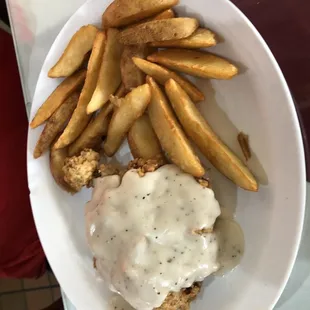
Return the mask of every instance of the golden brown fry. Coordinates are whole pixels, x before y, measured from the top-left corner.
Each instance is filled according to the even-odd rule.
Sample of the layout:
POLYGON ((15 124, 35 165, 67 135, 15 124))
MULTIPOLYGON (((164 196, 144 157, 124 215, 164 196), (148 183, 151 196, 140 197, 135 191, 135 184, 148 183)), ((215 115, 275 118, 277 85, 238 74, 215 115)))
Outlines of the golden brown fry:
POLYGON ((143 114, 149 103, 151 98, 151 93, 150 88, 148 84, 144 84, 132 90, 121 102, 120 106, 114 110, 113 116, 109 125, 107 138, 105 142, 103 147, 105 152, 109 157, 113 156, 120 146, 123 140, 131 127, 138 118, 143 114))
POLYGON ((186 38, 178 40, 170 40, 166 41, 154 42, 149 43, 150 46, 157 47, 172 47, 183 48, 194 49, 205 48, 209 47, 214 46, 218 43, 217 42, 215 34, 211 31, 207 29, 203 28, 199 28, 190 36, 186 38))
POLYGON ((230 63, 225 59, 215 55, 205 52, 181 49, 169 49, 165 50, 161 50, 147 57, 148 60, 157 63, 161 64, 175 70, 187 73, 188 74, 204 78, 225 79, 230 79, 238 73, 238 68, 234 65, 230 63))
MULTIPOLYGON (((86 148, 95 149, 99 148, 102 141, 102 137, 106 135, 107 133, 111 115, 113 110, 113 103, 107 103, 88 125, 79 137, 69 147, 69 156, 78 155, 82 150, 86 148)), ((115 95, 117 97, 122 97, 125 93, 125 89, 122 84, 117 91, 115 95)))
POLYGON ((125 26, 156 14, 160 12, 170 8, 175 5, 180 1, 176 0, 129 0, 114 0, 109 6, 103 14, 102 18, 102 22, 103 28, 116 27, 125 26))
POLYGON ((83 149, 88 148, 98 150, 102 141, 102 139, 107 133, 110 120, 113 109, 113 104, 109 103, 102 108, 99 115, 98 113, 99 118, 95 117, 90 122, 86 128, 77 140, 72 143, 69 147, 69 156, 78 155, 83 149), (101 120, 99 123, 99 119, 101 120))
POLYGON ((148 116, 145 114, 138 118, 128 132, 127 138, 130 148, 132 154, 134 158, 153 159, 164 159, 164 157, 160 144, 156 135, 153 129, 148 116))
POLYGON ((133 62, 132 57, 136 56, 137 57, 146 58, 148 49, 145 45, 129 45, 124 47, 124 50, 122 54, 120 66, 121 68, 122 81, 127 91, 129 91, 133 88, 137 87, 145 83, 145 75, 133 62))
POLYGON ((88 65, 87 73, 85 83, 80 96, 78 104, 67 126, 55 145, 55 148, 61 148, 66 146, 72 143, 80 135, 87 125, 90 119, 90 115, 86 114, 86 108, 91 98, 96 87, 97 82, 100 69, 100 65, 102 60, 102 56, 104 51, 105 43, 106 38, 104 32, 99 31, 97 34, 94 43, 90 59, 88 65))
POLYGON ((168 9, 156 15, 151 19, 154 20, 160 20, 164 19, 175 18, 176 16, 174 11, 172 10, 174 9, 168 9))
POLYGON ((251 157, 252 156, 250 147, 249 142, 249 136, 242 132, 240 132, 237 138, 242 151, 244 156, 247 162, 250 159, 251 157))
POLYGON ((151 87, 152 97, 148 110, 151 123, 163 149, 168 155, 172 162, 174 163, 186 172, 196 177, 201 177, 206 173, 183 131, 168 103, 166 98, 152 77, 147 77, 147 81, 151 87))
POLYGON ((35 128, 45 122, 70 95, 80 87, 81 87, 85 79, 86 74, 86 70, 82 70, 67 78, 60 84, 58 86, 47 99, 38 110, 31 123, 30 124, 30 128, 35 128))
POLYGON ((87 114, 94 112, 102 107, 109 100, 109 96, 114 93, 119 86, 121 82, 120 62, 122 51, 122 46, 118 43, 118 38, 119 30, 111 28, 107 30, 107 40, 101 66, 97 83, 96 88, 90 101, 87 107, 87 114))
POLYGON ((133 57, 133 61, 137 67, 141 69, 144 73, 154 78, 158 82, 163 85, 171 78, 177 81, 188 94, 194 102, 203 101, 205 98, 203 93, 193 84, 185 78, 170 70, 140 58, 133 57))
POLYGON ((79 93, 74 93, 64 101, 64 102, 54 113, 49 119, 46 124, 36 145, 33 156, 36 158, 40 157, 49 147, 54 140, 57 135, 63 130, 70 118, 76 106, 79 99, 79 93))
POLYGON ((189 36, 197 29, 199 25, 197 20, 193 18, 172 18, 168 19, 156 20, 151 21, 132 27, 130 27, 120 32, 119 39, 121 43, 125 45, 144 44, 149 42, 160 41, 185 38, 189 36))
POLYGON ((80 67, 80 69, 84 69, 87 70, 88 63, 91 55, 91 51, 87 52, 89 53, 86 53, 83 59, 83 61, 80 67))
POLYGON ((63 77, 67 77, 74 73, 82 64, 86 54, 91 50, 98 30, 95 26, 91 25, 87 25, 81 27, 73 36, 67 46, 62 55, 54 66, 48 71, 48 76, 52 78, 63 77))
POLYGON ((61 188, 70 193, 75 193, 75 190, 72 188, 70 186, 64 179, 64 174, 63 169, 65 161, 68 155, 67 152, 67 148, 57 149, 56 149, 52 147, 50 153, 50 167, 51 173, 55 181, 61 188))
POLYGON ((172 9, 168 9, 156 15, 142 20, 136 23, 130 25, 123 29, 127 29, 144 23, 147 22, 155 20, 159 20, 171 18, 176 18, 175 13, 172 9))
POLYGON ((240 187, 247 190, 254 191, 258 191, 258 186, 257 182, 252 174, 249 170, 237 157, 220 139, 213 131, 184 90, 174 80, 170 79, 165 86, 166 92, 170 100, 174 110, 184 129, 187 135, 193 139, 201 151, 218 170, 240 187))

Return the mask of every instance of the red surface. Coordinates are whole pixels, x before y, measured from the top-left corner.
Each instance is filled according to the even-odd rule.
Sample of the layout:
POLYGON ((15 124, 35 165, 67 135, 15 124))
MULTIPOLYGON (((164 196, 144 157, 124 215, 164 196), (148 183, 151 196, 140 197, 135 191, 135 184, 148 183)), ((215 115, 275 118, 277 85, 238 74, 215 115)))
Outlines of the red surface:
POLYGON ((0 118, 0 139, 1 143, 0 154, 0 174, 1 178, 0 195, 0 278, 7 277, 21 278, 34 277, 38 277, 45 272, 45 257, 38 238, 33 219, 29 198, 29 193, 27 181, 26 164, 26 150, 28 122, 25 109, 25 105, 21 89, 19 74, 17 66, 13 44, 11 36, 4 32, 0 29, 0 78, 1 99, 0 102, 1 107, 0 118))
POLYGON ((252 22, 261 34, 269 46, 276 58, 284 74, 296 103, 301 120, 302 125, 307 158, 307 177, 310 182, 310 164, 307 138, 310 139, 310 0, 232 0, 252 22))

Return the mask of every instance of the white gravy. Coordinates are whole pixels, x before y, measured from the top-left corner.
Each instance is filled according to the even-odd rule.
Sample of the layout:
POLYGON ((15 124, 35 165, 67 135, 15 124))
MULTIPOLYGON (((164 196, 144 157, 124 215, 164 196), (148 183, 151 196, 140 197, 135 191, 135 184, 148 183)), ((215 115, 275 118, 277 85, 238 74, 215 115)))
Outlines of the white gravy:
POLYGON ((211 228, 220 214, 220 208, 212 190, 201 186, 193 177, 183 172, 174 165, 165 165, 154 172, 148 173, 141 178, 135 170, 129 170, 122 179, 117 175, 100 178, 96 180, 92 198, 86 208, 87 235, 90 246, 97 260, 96 266, 101 275, 110 286, 111 290, 120 294, 136 309, 152 309, 160 306, 169 292, 190 286, 196 281, 201 281, 220 267, 217 261, 218 245, 215 234, 198 235, 194 231, 205 228, 211 228))
POLYGON ((169 292, 178 291, 183 288, 190 287, 195 281, 201 281, 209 275, 221 269, 227 270, 226 266, 233 267, 239 262, 243 249, 237 249, 238 259, 231 260, 233 247, 228 246, 233 225, 228 225, 227 233, 222 233, 222 229, 228 222, 217 224, 214 232, 202 235, 196 234, 197 230, 205 228, 212 228, 220 213, 220 208, 212 190, 201 186, 193 177, 183 172, 176 165, 165 165, 156 171, 140 177, 135 169, 127 171, 122 180, 116 175, 96 179, 92 199, 86 206, 86 231, 89 244, 96 259, 96 268, 111 290, 119 294, 137 310, 146 310, 153 309, 161 305, 169 292))

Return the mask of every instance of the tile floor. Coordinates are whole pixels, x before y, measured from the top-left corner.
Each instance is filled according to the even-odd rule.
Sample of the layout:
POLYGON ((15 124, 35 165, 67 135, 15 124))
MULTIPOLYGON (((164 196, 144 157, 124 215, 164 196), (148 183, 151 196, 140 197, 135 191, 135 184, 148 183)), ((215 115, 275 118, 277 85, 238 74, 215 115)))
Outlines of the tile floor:
POLYGON ((59 299, 61 295, 60 290, 58 283, 56 279, 52 273, 47 273, 39 279, 22 279, 24 280, 16 279, 0 279, 0 310, 41 310, 47 307, 55 301, 59 299))

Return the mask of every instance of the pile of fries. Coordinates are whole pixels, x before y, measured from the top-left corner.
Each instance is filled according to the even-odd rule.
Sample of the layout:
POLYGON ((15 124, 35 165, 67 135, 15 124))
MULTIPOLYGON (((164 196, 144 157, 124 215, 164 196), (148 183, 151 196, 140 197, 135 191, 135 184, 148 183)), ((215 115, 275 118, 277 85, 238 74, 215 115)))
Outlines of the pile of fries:
POLYGON ((45 127, 34 150, 34 157, 37 158, 50 149, 51 170, 56 182, 66 189, 64 182, 62 169, 65 159, 70 156, 79 155, 83 149, 88 148, 96 150, 100 149, 103 141, 103 151, 108 156, 113 156, 127 137, 132 154, 135 158, 160 159, 172 162, 195 177, 203 177, 205 171, 191 144, 190 139, 217 169, 241 188, 252 191, 258 191, 258 185, 253 175, 240 159, 223 143, 197 109, 195 103, 204 100, 204 95, 198 88, 179 72, 198 77, 212 79, 230 79, 238 74, 238 68, 227 60, 216 55, 200 50, 217 44, 216 36, 211 30, 200 27, 197 18, 176 17, 173 8, 179 0, 115 0, 102 15, 102 29, 89 25, 81 27, 74 35, 58 61, 49 71, 48 76, 52 78, 65 78, 38 110, 30 124, 31 128, 36 128, 46 122, 45 127), (88 61, 87 69, 83 69, 83 64, 88 61))

